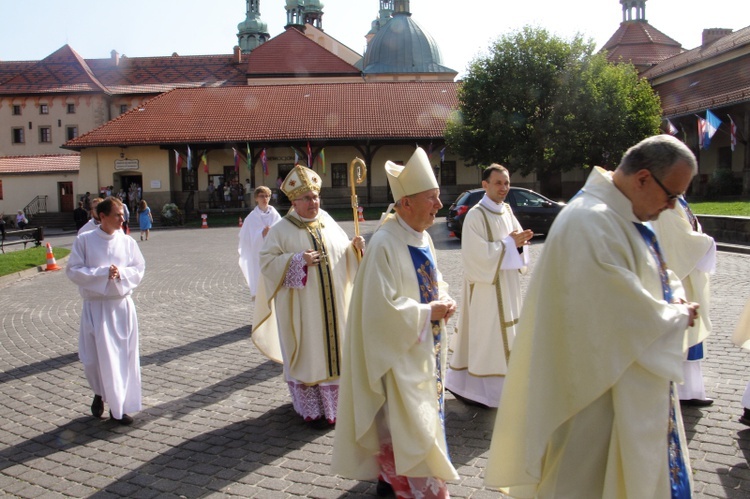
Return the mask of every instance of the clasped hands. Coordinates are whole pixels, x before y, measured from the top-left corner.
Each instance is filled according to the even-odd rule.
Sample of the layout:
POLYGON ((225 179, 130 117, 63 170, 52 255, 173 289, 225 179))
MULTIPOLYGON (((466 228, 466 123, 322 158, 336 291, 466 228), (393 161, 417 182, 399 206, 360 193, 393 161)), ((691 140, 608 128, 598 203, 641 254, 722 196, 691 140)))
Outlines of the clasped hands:
MULTIPOLYGON (((303 254, 303 258, 307 266, 311 266, 318 265, 322 259, 326 259, 326 254, 323 252, 311 249, 307 249, 303 254)), ((352 245, 363 254, 365 247, 365 239, 361 236, 355 236, 352 240, 352 245)))
POLYGON ((119 281, 121 279, 118 268, 114 265, 109 266, 109 279, 112 280, 117 280, 119 281))
POLYGON ((429 304, 431 308, 431 314, 430 321, 438 321, 442 319, 447 321, 455 312, 457 308, 456 302, 453 299, 447 298, 446 299, 438 300, 430 302, 429 304))

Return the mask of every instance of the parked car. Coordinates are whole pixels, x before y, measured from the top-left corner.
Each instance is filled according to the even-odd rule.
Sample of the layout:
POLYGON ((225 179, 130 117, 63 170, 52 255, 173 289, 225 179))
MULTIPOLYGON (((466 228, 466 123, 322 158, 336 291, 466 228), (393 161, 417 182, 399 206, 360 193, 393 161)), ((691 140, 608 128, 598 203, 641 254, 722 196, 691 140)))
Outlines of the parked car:
MULTIPOLYGON (((565 205, 565 203, 552 201, 540 194, 528 189, 511 186, 505 201, 511 208, 514 214, 523 228, 532 230, 536 235, 548 233, 551 225, 557 215, 565 205)), ((463 220, 470 208, 480 201, 485 192, 482 187, 462 192, 450 207, 446 219, 448 228, 457 238, 461 239, 463 220)))

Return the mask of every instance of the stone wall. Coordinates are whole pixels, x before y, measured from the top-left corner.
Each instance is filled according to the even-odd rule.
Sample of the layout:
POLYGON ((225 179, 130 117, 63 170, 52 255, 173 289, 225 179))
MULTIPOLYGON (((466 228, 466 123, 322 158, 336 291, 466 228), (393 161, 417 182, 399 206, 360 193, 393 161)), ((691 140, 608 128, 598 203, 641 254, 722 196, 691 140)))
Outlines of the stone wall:
POLYGON ((747 245, 750 244, 750 217, 697 215, 702 226, 704 232, 710 235, 718 242, 747 245))

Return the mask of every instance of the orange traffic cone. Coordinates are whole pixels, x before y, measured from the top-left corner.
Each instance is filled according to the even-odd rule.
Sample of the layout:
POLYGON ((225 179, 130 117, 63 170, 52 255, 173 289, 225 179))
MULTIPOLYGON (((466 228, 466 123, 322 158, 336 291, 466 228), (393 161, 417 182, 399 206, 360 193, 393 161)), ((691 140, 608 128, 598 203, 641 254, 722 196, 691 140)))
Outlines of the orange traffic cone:
POLYGON ((363 208, 364 207, 360 206, 358 208, 358 222, 364 222, 365 220, 363 214, 363 208))
POLYGON ((204 228, 208 228, 207 219, 207 214, 202 214, 201 216, 202 220, 202 224, 201 228, 206 229, 204 228))
POLYGON ((54 271, 61 270, 61 267, 57 265, 50 243, 47 243, 46 246, 47 251, 46 254, 47 265, 45 271, 54 271))
POLYGON ((240 215, 239 220, 239 227, 241 228, 243 224, 242 218, 240 215))

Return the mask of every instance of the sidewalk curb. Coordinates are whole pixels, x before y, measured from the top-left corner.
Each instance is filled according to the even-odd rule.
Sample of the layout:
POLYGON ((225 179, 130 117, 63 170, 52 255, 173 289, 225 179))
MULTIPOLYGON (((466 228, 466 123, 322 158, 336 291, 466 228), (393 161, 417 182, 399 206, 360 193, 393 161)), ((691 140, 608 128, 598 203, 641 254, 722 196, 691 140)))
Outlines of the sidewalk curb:
MULTIPOLYGON (((38 274, 46 272, 46 264, 38 266, 21 271, 9 274, 4 276, 0 276, 0 288, 24 278, 31 277, 38 274)), ((60 263, 65 261, 70 255, 67 255, 59 259, 55 259, 56 263, 60 264, 60 263)), ((64 271, 64 265, 61 265, 62 269, 64 271)))

